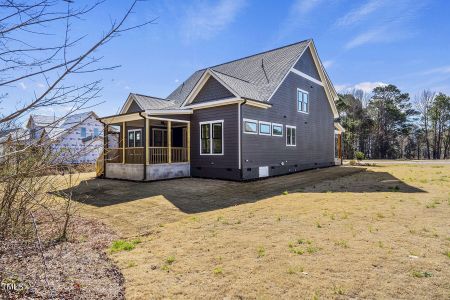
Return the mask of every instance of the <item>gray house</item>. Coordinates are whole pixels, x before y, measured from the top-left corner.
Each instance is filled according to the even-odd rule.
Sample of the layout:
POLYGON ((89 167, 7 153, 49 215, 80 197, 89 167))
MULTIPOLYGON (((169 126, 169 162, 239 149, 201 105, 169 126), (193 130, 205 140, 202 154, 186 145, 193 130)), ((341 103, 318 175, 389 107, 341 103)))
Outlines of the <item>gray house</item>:
POLYGON ((338 115, 335 104, 337 94, 319 58, 313 40, 306 40, 301 42, 196 71, 165 99, 131 93, 122 108, 120 114, 99 119, 105 125, 104 158, 99 164, 98 172, 105 178, 112 178, 149 181, 187 176, 236 180, 247 180, 270 176, 286 174, 307 169, 332 166, 341 163, 341 135, 343 130, 337 121, 338 115), (108 139, 113 136, 120 142, 112 148, 108 139))

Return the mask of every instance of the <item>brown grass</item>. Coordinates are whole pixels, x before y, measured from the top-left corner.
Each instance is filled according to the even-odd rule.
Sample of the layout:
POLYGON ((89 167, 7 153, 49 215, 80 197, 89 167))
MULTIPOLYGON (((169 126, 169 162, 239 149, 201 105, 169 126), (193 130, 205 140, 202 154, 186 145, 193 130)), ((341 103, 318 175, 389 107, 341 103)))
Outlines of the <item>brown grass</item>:
POLYGON ((125 275, 127 299, 154 298, 314 298, 392 298, 413 299, 448 298, 450 291, 450 174, 450 165, 389 165, 366 167, 339 167, 311 171, 254 182, 242 183, 195 179, 185 179, 146 184, 105 180, 89 180, 79 185, 79 198, 87 203, 83 208, 84 214, 98 218, 111 226, 126 239, 139 238, 140 242, 132 251, 121 251, 110 254, 125 275))

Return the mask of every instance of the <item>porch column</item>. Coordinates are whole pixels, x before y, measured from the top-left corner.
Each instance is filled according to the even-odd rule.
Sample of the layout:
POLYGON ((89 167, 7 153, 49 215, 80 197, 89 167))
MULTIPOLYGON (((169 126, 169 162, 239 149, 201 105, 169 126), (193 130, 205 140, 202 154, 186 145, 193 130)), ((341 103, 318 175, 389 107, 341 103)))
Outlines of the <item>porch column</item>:
POLYGON ((109 151, 108 146, 109 142, 108 141, 108 125, 104 123, 104 135, 103 140, 104 138, 103 157, 103 178, 106 178, 106 169, 107 155, 107 151, 109 151))
POLYGON ((145 146, 146 160, 145 162, 148 166, 149 162, 149 119, 146 118, 145 121, 145 134, 146 132, 145 139, 145 146))
POLYGON ((168 163, 170 163, 172 162, 171 151, 172 134, 171 129, 171 121, 167 121, 167 136, 168 142, 167 140, 168 150, 168 163))
POLYGON ((122 163, 125 164, 126 156, 126 122, 122 122, 122 132, 123 130, 122 139, 122 163))
POLYGON ((187 133, 187 140, 186 138, 187 143, 186 148, 187 146, 187 161, 190 162, 190 123, 188 123, 187 126, 186 135, 187 133))

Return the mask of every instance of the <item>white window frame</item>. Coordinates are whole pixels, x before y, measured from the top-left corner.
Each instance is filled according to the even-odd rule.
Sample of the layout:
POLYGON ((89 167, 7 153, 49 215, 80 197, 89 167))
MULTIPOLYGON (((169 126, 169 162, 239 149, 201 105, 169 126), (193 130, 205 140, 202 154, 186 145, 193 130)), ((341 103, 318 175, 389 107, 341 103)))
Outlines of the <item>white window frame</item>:
POLYGON ((272 123, 264 121, 258 121, 258 127, 259 135, 271 136, 272 134, 272 123), (263 125, 269 125, 269 133, 263 133, 261 132, 261 128, 260 126, 263 125))
POLYGON ((288 125, 286 125, 286 146, 291 147, 295 147, 296 145, 297 138, 296 135, 296 126, 288 125), (295 144, 288 144, 288 128, 295 129, 295 144))
MULTIPOLYGON (((309 92, 306 91, 299 88, 297 88, 297 112, 303 113, 305 114, 309 114, 310 108, 310 101, 309 92), (303 107, 299 107, 299 94, 302 93, 307 94, 308 98, 307 107, 307 111, 302 111, 303 107)), ((303 103, 303 97, 302 99, 302 105, 303 103)))
POLYGON ((257 135, 259 132, 259 124, 257 120, 249 119, 244 118, 243 121, 243 132, 246 134, 253 134, 257 135), (256 125, 256 132, 249 132, 245 130, 245 123, 248 122, 255 123, 256 125))
POLYGON ((282 127, 285 127, 281 124, 277 123, 272 123, 272 136, 277 137, 283 137, 284 133, 284 128, 282 127), (281 135, 275 134, 274 135, 273 130, 274 126, 281 127, 281 135))
POLYGON ((199 142, 200 150, 199 148, 200 155, 224 155, 224 120, 215 120, 213 121, 209 121, 199 122, 199 142), (213 153, 213 147, 212 136, 213 132, 212 128, 212 124, 216 124, 214 123, 221 123, 222 133, 222 152, 220 153, 213 153), (201 135, 202 125, 204 125, 205 124, 209 124, 210 126, 210 152, 208 153, 202 153, 202 140, 201 135))
POLYGON ((129 133, 132 132, 138 132, 138 130, 141 134, 141 144, 143 144, 143 142, 142 129, 138 129, 140 128, 136 129, 128 129, 127 132, 127 148, 141 148, 144 147, 141 145, 140 147, 136 147, 136 133, 134 133, 134 137, 133 142, 134 145, 131 147, 130 144, 129 133))

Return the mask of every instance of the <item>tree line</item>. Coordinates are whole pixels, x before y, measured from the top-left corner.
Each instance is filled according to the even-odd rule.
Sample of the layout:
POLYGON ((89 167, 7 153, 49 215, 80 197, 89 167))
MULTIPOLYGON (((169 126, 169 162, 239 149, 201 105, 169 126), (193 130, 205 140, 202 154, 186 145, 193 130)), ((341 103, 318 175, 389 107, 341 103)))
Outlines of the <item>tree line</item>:
POLYGON ((346 131, 343 136, 343 150, 345 158, 354 159, 357 153, 367 158, 380 159, 450 159, 450 97, 443 93, 437 93, 426 89, 412 100, 408 93, 403 92, 393 84, 374 88, 371 94, 365 93, 361 90, 354 90, 348 93, 340 94, 337 103, 340 122, 346 131))

